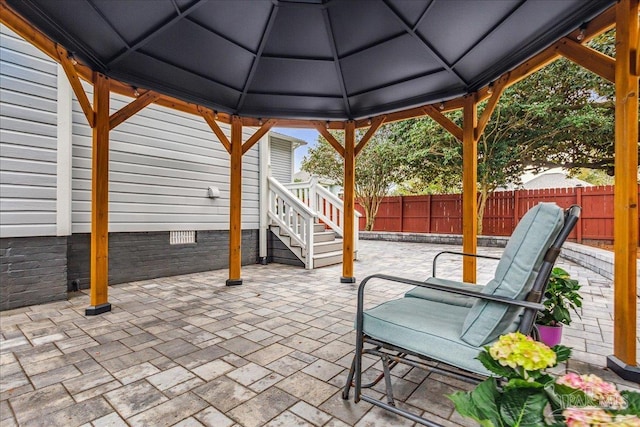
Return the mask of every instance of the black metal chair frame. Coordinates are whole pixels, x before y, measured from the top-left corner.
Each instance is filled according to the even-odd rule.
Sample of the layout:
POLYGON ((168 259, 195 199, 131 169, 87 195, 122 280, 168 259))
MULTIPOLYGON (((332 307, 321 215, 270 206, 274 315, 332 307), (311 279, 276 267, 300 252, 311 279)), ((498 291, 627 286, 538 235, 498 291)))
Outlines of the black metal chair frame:
MULTIPOLYGON (((394 400, 390 375, 391 369, 401 363, 406 365, 444 374, 457 379, 474 384, 484 379, 481 375, 461 370, 442 361, 434 360, 428 357, 367 336, 363 331, 363 322, 365 287, 370 280, 377 279, 441 291, 525 308, 517 331, 527 335, 534 334, 534 338, 538 338, 534 325, 538 311, 543 309, 542 299, 552 270, 561 248, 577 222, 581 209, 578 205, 573 205, 565 211, 564 225, 559 234, 546 252, 539 272, 530 291, 524 300, 488 295, 480 293, 383 274, 374 274, 367 277, 359 284, 356 320, 356 351, 342 395, 343 400, 348 400, 351 387, 354 386, 354 402, 364 401, 380 407, 418 423, 430 427, 440 427, 442 426, 396 406, 394 400), (365 353, 381 358, 383 372, 370 383, 362 384, 362 357, 365 353), (371 388, 383 379, 385 380, 387 402, 362 394, 362 388, 371 388), (365 344, 369 344, 373 347, 365 348, 365 344)), ((500 259, 496 257, 443 250, 435 256, 433 262, 433 273, 435 278, 437 258, 444 253, 481 258, 500 259)))

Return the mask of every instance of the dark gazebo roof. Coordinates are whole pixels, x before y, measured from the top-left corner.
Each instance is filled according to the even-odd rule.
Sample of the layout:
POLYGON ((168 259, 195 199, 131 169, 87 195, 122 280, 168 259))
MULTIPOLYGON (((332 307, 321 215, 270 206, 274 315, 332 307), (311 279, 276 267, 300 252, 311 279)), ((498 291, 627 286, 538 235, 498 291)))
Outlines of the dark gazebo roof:
POLYGON ((9 4, 41 30, 95 70, 132 85, 150 89, 223 112, 249 117, 270 117, 339 120, 363 118, 454 98, 479 89, 577 28, 613 4, 615 0, 250 0, 129 0, 8 0, 9 4))

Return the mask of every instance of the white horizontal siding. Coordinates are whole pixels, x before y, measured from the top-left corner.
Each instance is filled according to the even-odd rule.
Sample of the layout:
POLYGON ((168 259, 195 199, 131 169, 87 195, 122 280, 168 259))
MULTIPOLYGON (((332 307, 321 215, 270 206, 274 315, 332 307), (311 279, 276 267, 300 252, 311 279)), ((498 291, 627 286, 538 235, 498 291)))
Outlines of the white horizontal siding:
POLYGON ((56 235, 56 163, 57 151, 56 129, 57 119, 57 66, 51 59, 3 25, 0 25, 0 237, 19 237, 56 235))
POLYGON ((289 183, 293 182, 292 172, 293 152, 291 142, 274 136, 270 136, 270 153, 271 175, 281 183, 289 183))
MULTIPOLYGON (((110 132, 109 195, 109 231, 116 232, 185 230, 229 230, 229 155, 201 117, 183 113, 152 104, 110 132), (207 189, 210 185, 220 188, 220 198, 212 199, 207 198, 207 189)), ((73 233, 89 232, 91 201, 91 131, 75 98, 73 105, 72 192, 72 215, 73 233)), ((258 151, 257 145, 243 156, 242 228, 258 229, 259 215, 259 200, 258 151)), ((111 113, 126 105, 133 98, 111 95, 111 113)), ((244 129, 245 141, 255 129, 244 129)), ((221 125, 229 137, 229 127, 221 125)))

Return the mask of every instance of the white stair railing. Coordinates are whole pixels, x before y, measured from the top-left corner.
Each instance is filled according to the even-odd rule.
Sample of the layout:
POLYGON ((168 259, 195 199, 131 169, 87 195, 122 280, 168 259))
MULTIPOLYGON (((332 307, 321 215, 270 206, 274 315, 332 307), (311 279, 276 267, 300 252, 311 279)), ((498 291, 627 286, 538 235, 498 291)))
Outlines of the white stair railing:
MULTIPOLYGON (((313 178, 309 181, 283 185, 312 210, 317 213, 317 217, 337 234, 342 238, 344 235, 344 204, 342 200, 324 187, 318 184, 316 178, 313 178)), ((363 215, 356 211, 354 213, 354 248, 356 253, 358 249, 359 233, 358 220, 363 215)))
POLYGON ((317 215, 306 203, 304 203, 284 186, 272 177, 268 177, 268 216, 282 231, 290 237, 292 246, 300 246, 306 269, 313 269, 313 236, 317 215))

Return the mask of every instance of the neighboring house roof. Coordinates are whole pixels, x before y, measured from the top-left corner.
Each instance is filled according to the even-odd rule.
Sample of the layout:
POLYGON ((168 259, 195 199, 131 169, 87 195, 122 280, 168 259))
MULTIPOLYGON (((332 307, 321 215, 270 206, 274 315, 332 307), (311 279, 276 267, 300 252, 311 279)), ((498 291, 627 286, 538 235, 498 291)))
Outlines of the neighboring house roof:
POLYGON ((284 140, 291 142, 294 146, 294 148, 296 148, 300 146, 307 145, 307 142, 303 140, 298 138, 273 131, 270 131, 269 134, 278 138, 284 140))
POLYGON ((522 188, 527 189, 565 188, 581 186, 584 187, 593 186, 589 183, 579 179, 569 177, 563 172, 554 172, 550 173, 544 173, 524 183, 522 188))

